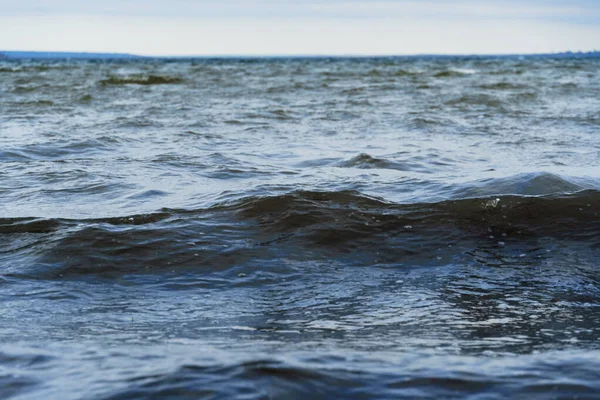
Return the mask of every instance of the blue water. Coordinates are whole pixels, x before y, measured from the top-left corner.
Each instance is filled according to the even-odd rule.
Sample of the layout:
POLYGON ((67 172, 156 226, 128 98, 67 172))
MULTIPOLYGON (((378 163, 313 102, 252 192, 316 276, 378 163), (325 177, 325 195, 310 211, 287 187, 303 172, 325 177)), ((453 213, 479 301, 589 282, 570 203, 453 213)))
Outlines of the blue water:
POLYGON ((477 58, 275 59, 0 61, 0 397, 19 399, 143 399, 470 398, 600 398, 600 216, 600 61, 593 58, 477 58))

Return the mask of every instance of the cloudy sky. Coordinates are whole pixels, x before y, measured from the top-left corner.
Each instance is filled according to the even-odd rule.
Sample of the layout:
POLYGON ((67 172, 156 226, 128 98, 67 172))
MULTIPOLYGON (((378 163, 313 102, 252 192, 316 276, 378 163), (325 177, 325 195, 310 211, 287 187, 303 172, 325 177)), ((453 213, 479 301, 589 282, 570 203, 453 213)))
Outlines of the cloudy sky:
POLYGON ((600 0, 460 0, 456 1, 438 0, 302 0, 105 0, 96 2, 69 0, 0 0, 0 50, 127 52, 148 55, 210 55, 371 54, 419 54, 526 53, 600 49, 600 0))

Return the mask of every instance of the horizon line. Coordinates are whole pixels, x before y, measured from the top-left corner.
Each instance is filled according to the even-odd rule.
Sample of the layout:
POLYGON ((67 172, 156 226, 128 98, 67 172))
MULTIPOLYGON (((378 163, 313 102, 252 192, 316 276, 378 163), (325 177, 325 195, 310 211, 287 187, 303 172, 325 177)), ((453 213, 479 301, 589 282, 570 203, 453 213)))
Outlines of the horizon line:
POLYGON ((0 50, 0 55, 5 55, 8 59, 12 53, 16 56, 20 54, 45 55, 60 55, 121 56, 143 58, 364 58, 387 57, 469 57, 524 56, 578 55, 600 53, 600 50, 595 49, 593 50, 570 50, 547 52, 523 53, 516 52, 514 53, 507 52, 495 53, 371 53, 348 53, 344 54, 312 53, 284 54, 268 54, 207 54, 185 55, 178 54, 156 55, 147 55, 134 53, 122 52, 86 51, 57 51, 35 50, 0 50))

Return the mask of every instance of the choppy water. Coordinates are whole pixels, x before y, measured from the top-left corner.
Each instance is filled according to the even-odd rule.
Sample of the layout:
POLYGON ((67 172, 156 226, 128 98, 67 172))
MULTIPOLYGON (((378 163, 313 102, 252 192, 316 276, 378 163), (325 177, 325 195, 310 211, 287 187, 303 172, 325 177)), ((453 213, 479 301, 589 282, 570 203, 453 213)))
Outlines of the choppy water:
POLYGON ((600 59, 391 58, 385 59, 304 59, 95 62, 0 62, 0 397, 22 399, 242 398, 247 399, 366 398, 600 398, 600 59))

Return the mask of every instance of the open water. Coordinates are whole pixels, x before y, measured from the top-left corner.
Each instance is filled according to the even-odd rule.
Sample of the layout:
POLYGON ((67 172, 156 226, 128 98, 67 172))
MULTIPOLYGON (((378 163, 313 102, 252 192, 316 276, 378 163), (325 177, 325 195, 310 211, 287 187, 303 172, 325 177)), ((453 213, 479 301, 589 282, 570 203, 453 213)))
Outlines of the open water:
POLYGON ((556 58, 414 58, 360 59, 235 59, 99 61, 0 61, 0 399, 361 399, 436 398, 505 399, 600 398, 600 59, 556 58))

